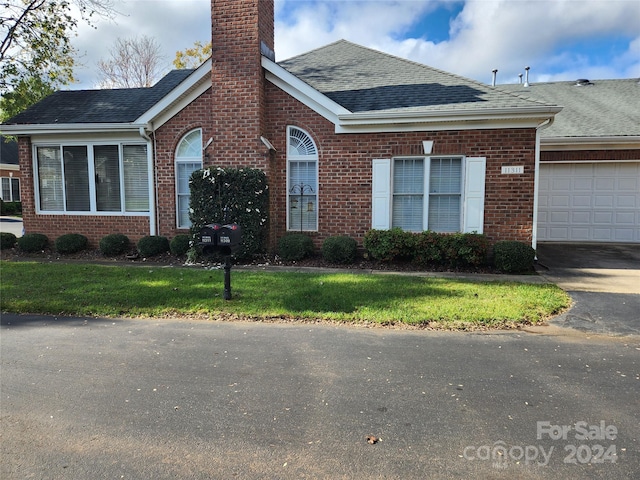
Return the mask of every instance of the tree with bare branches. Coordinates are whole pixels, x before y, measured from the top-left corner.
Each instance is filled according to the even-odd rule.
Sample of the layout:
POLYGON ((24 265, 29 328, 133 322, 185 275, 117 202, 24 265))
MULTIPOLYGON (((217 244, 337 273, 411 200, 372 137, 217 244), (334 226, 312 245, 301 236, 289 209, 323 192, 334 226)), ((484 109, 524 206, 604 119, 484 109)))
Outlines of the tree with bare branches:
POLYGON ((99 87, 104 88, 122 88, 149 87, 155 83, 163 72, 163 57, 161 53, 161 47, 155 39, 147 36, 128 38, 118 38, 111 49, 109 59, 98 61, 99 87))

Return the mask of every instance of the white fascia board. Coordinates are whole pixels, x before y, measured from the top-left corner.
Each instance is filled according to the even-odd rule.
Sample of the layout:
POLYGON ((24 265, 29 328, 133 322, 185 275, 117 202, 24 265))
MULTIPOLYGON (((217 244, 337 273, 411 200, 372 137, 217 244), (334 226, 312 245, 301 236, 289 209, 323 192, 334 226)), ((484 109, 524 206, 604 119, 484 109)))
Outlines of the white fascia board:
POLYGON ((482 114, 467 114, 463 115, 449 114, 440 114, 436 115, 423 115, 410 117, 406 116, 371 119, 367 121, 354 121, 342 117, 340 124, 336 126, 336 133, 376 133, 422 131, 474 130, 483 129, 528 128, 537 128, 548 119, 549 115, 540 117, 507 115, 493 116, 482 114))
POLYGON ((137 119, 135 123, 149 124, 153 124, 154 128, 157 128, 166 122, 195 99, 211 87, 211 76, 212 60, 208 59, 190 75, 151 108, 137 119))
POLYGON ((581 150, 613 150, 640 149, 640 136, 603 136, 597 137, 546 137, 541 138, 541 147, 542 151, 558 151, 581 150))
POLYGON ((296 77, 269 59, 263 56, 262 59, 262 65, 266 72, 266 79, 273 84, 317 113, 333 123, 337 124, 339 115, 350 114, 348 110, 341 106, 296 77))
POLYGON ((140 127, 147 128, 149 125, 145 123, 76 123, 72 124, 37 124, 15 125, 0 125, 0 130, 3 134, 18 135, 35 135, 58 134, 75 134, 100 133, 137 132, 140 127))

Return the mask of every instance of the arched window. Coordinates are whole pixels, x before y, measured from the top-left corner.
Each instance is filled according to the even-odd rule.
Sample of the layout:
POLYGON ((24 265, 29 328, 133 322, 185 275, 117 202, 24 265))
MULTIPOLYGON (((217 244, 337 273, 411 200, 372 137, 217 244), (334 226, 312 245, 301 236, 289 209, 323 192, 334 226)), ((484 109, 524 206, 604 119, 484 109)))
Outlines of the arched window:
POLYGON ((196 129, 186 134, 179 143, 177 148, 175 157, 176 167, 176 190, 177 212, 177 228, 189 228, 191 224, 189 217, 189 202, 190 198, 189 179, 193 171, 203 168, 202 151, 202 129, 196 129))
POLYGON ((287 207, 288 213, 287 222, 288 230, 297 231, 317 231, 318 227, 318 155, 316 146, 309 134, 299 128, 290 126, 287 130, 287 207))

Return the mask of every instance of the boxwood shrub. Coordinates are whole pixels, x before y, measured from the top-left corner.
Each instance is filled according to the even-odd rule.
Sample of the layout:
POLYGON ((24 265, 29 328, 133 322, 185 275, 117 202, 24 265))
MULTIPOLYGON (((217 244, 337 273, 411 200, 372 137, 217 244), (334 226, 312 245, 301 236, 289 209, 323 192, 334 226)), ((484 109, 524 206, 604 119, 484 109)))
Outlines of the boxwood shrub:
POLYGON ((321 248, 323 258, 330 263, 343 264, 349 264, 355 261, 357 253, 357 244, 356 240, 348 236, 334 236, 326 238, 321 248))
POLYGON ((13 233, 7 232, 0 232, 0 250, 13 248, 16 244, 17 240, 17 238, 13 233))
POLYGON ((180 256, 186 255, 190 247, 191 240, 191 236, 186 234, 177 234, 170 242, 170 250, 173 255, 180 256))
POLYGON ((63 254, 69 254, 76 253, 83 250, 87 248, 88 244, 88 240, 86 236, 76 233, 72 233, 63 235, 57 238, 54 243, 56 251, 63 254))
POLYGON ((99 249, 102 254, 106 256, 116 256, 125 253, 129 248, 130 244, 130 240, 125 234, 115 233, 104 236, 99 242, 99 249))
POLYGON ((399 228, 393 228, 389 230, 369 230, 365 235, 363 242, 363 246, 374 259, 389 262, 396 260, 412 260, 415 254, 415 235, 411 232, 406 232, 399 228))
POLYGON ((142 257, 151 257, 170 251, 170 245, 167 237, 161 236, 145 236, 140 239, 137 244, 137 248, 139 253, 142 257))
POLYGON ((44 250, 47 246, 49 241, 47 236, 43 234, 39 233, 28 233, 17 239, 17 244, 19 249, 25 252, 35 252, 44 250))
POLYGON ((535 251, 531 246, 521 242, 515 241, 497 241, 493 248, 493 254, 494 266, 501 271, 508 273, 522 273, 532 271, 534 267, 535 251))
POLYGON ((278 253, 282 259, 289 261, 296 261, 313 255, 314 251, 314 245, 312 239, 308 236, 304 234, 299 234, 291 233, 293 234, 288 234, 280 238, 278 242, 278 253))

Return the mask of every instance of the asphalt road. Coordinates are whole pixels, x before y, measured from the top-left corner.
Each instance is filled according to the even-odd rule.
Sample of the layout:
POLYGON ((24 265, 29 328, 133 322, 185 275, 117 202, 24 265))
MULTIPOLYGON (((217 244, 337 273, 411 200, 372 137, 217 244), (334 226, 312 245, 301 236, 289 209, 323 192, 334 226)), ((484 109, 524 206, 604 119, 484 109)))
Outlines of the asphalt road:
POLYGON ((452 333, 306 325, 87 319, 18 316, 2 315, 1 341, 1 479, 313 479, 543 478, 566 479, 585 478, 622 479, 640 478, 640 336, 606 337, 547 327, 532 332, 452 333), (370 434, 381 439, 374 445, 365 440, 370 434))

